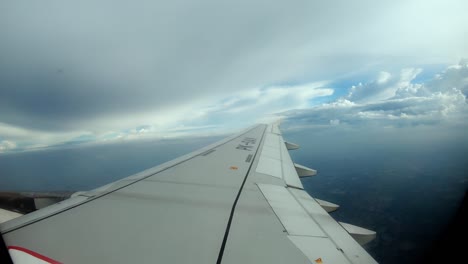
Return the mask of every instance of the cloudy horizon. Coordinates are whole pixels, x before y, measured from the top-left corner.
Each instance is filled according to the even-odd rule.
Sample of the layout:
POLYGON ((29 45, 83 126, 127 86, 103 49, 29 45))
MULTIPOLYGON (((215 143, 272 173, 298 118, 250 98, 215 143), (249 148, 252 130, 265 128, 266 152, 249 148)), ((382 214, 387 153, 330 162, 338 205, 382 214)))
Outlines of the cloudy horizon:
POLYGON ((67 3, 60 1, 48 1, 37 3, 0 3, 0 32, 3 36, 0 48, 0 153, 38 149, 75 144, 111 142, 131 139, 176 137, 196 135, 220 135, 234 132, 258 122, 281 116, 294 120, 305 120, 317 126, 373 125, 394 127, 464 123, 467 111, 468 65, 468 20, 463 12, 464 1, 394 1, 390 3, 333 1, 329 3, 306 1, 284 4, 255 1, 228 3, 205 1, 197 3, 141 1, 131 5, 118 1, 67 3))

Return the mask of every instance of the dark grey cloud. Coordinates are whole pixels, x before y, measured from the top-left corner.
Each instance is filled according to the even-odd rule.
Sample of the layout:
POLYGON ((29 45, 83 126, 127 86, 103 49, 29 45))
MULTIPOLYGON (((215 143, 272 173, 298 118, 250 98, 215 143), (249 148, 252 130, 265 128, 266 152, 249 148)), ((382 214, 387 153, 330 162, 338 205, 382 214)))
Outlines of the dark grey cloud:
POLYGON ((134 113, 160 109, 175 103, 183 103, 201 97, 254 87, 281 80, 295 74, 298 59, 290 59, 282 51, 286 48, 297 48, 310 38, 302 33, 307 30, 306 15, 312 6, 306 2, 288 7, 265 2, 250 2, 222 3, 211 1, 198 3, 186 2, 159 2, 145 1, 132 4, 120 1, 86 1, 74 4, 57 1, 25 4, 4 4, 0 31, 4 37, 1 45, 2 93, 2 106, 0 120, 15 125, 45 129, 66 129, 76 121, 98 115, 112 115, 117 116, 123 112, 134 113))

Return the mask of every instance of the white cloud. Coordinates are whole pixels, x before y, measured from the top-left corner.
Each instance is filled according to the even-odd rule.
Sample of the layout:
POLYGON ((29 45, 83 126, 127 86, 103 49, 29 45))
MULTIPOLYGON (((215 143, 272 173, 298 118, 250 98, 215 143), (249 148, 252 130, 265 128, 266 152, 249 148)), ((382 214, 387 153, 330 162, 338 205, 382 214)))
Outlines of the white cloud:
POLYGON ((334 90, 326 87, 327 82, 317 82, 300 85, 278 86, 273 86, 265 88, 259 88, 251 90, 247 92, 242 91, 228 98, 225 103, 216 105, 213 107, 205 110, 209 112, 240 113, 255 112, 258 118, 266 114, 271 114, 276 112, 283 111, 293 108, 301 109, 309 106, 310 101, 318 97, 329 96, 333 94, 334 90))
MULTIPOLYGON (((15 142, 15 149, 20 149, 42 148, 47 147, 53 145, 61 144, 68 141, 81 136, 90 136, 92 132, 86 131, 73 131, 69 132, 55 131, 45 131, 27 128, 24 128, 0 122, 0 139, 4 139, 9 142, 15 142)), ((2 150, 11 150, 14 148, 6 147, 2 150)))
POLYGON ((0 142, 0 153, 5 152, 10 150, 14 150, 16 147, 16 143, 11 141, 5 140, 1 141, 0 142))
POLYGON ((391 76, 391 74, 387 72, 383 71, 381 72, 380 72, 378 77, 377 78, 377 82, 378 84, 382 84, 386 83, 390 80, 391 76))
POLYGON ((463 60, 456 66, 450 66, 444 71, 426 83, 413 83, 412 80, 422 71, 418 69, 405 69, 395 76, 385 72, 381 72, 374 81, 351 87, 348 95, 333 102, 321 105, 305 110, 295 110, 284 113, 292 121, 316 125, 334 125, 339 124, 334 120, 338 120, 340 124, 356 125, 375 124, 382 126, 400 126, 429 125, 443 122, 458 123, 464 123, 468 115, 467 92, 468 64, 463 60))
POLYGON ((339 125, 340 124, 340 120, 338 119, 333 119, 331 120, 330 121, 330 125, 339 125))
POLYGON ((459 90, 466 96, 468 96, 468 59, 463 59, 465 60, 461 60, 459 64, 450 66, 442 73, 437 76, 432 81, 425 85, 426 93, 433 93, 439 91, 443 92, 448 91, 454 88, 459 90))
POLYGON ((393 76, 387 72, 380 72, 380 73, 375 81, 364 84, 360 83, 356 86, 352 86, 349 93, 347 98, 353 101, 358 102, 373 102, 386 100, 391 98, 395 96, 398 91, 402 89, 410 89, 411 82, 418 74, 422 72, 422 69, 408 68, 401 70, 400 75, 393 76))
MULTIPOLYGON (((143 131, 137 128, 121 131, 106 132, 102 135, 97 133, 97 140, 104 137, 108 140, 113 138, 126 139, 149 137, 163 137, 184 136, 198 133, 202 130, 206 133, 228 133, 232 131, 262 120, 276 113, 296 108, 301 109, 309 107, 311 103, 315 99, 332 95, 334 90, 326 87, 328 82, 323 81, 296 85, 272 86, 241 91, 224 97, 211 98, 211 102, 207 100, 194 102, 162 111, 140 115, 136 118, 132 115, 115 118, 116 127, 125 123, 125 127, 138 127, 145 126, 143 131), (224 125, 219 126, 220 122, 224 125)), ((111 121, 106 121, 107 127, 111 121)))

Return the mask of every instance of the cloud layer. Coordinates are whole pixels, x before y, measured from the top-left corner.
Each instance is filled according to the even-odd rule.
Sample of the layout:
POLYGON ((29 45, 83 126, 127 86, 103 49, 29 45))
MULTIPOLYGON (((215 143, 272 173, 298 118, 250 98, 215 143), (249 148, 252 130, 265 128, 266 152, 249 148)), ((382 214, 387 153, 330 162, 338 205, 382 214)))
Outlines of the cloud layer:
POLYGON ((137 116, 133 115, 121 115, 115 124, 108 122, 103 126, 99 124, 100 119, 94 120, 88 120, 88 123, 97 122, 93 127, 102 127, 102 129, 95 130, 53 131, 46 131, 17 127, 0 122, 0 134, 4 139, 0 138, 0 152, 17 149, 35 149, 58 145, 80 144, 91 142, 111 142, 117 140, 125 140, 149 138, 162 138, 188 136, 202 132, 206 135, 214 135, 230 133, 254 123, 277 119, 276 113, 294 108, 305 109, 316 100, 333 94, 334 90, 326 87, 327 81, 297 85, 272 86, 253 89, 247 92, 234 93, 216 100, 204 102, 193 102, 186 106, 182 105, 152 113, 141 114, 137 116))
MULTIPOLYGON (((122 136, 157 134, 168 130, 187 131, 187 127, 211 127, 227 120, 237 120, 239 127, 260 118, 263 114, 310 106, 316 98, 330 96, 333 92, 325 81, 385 69, 403 68, 414 65, 447 64, 468 54, 468 20, 465 1, 394 1, 386 3, 371 1, 298 1, 282 3, 261 0, 226 2, 208 0, 196 1, 140 1, 131 4, 124 1, 82 1, 74 3, 53 0, 34 3, 0 2, 0 141, 3 149, 50 145, 73 141, 81 142, 122 136), (321 84, 309 90, 303 86, 321 84)), ((405 84, 419 69, 411 69, 397 76, 382 72, 373 84, 363 80, 364 88, 358 84, 345 100, 359 105, 386 99, 397 91, 402 99, 407 97, 402 88, 416 89, 405 84), (378 89, 385 84, 386 90, 378 89)), ((436 88, 441 86, 434 81, 436 88)))
MULTIPOLYGON (((87 131, 55 132, 31 130, 0 124, 0 133, 4 138, 0 143, 0 151, 5 152, 17 149, 34 149, 57 145, 63 145, 149 138, 161 138, 187 136, 195 134, 215 135, 229 133, 256 122, 268 121, 282 116, 287 118, 290 128, 308 126, 322 127, 333 126, 355 126, 361 129, 367 125, 383 127, 402 127, 440 124, 465 125, 465 121, 468 116, 467 94, 468 80, 468 61, 462 61, 458 64, 450 66, 445 70, 423 83, 415 82, 415 78, 424 70, 417 68, 406 68, 394 74, 384 71, 378 73, 374 79, 351 86, 344 96, 334 99, 333 83, 324 81, 299 85, 270 86, 232 94, 210 103, 204 102, 194 103, 186 107, 178 107, 170 109, 162 115, 148 116, 140 116, 136 123, 147 124, 102 132, 87 131), (324 99, 331 102, 322 103, 324 99)), ((132 115, 120 117, 122 122, 126 123, 126 118, 133 119, 132 115)))
POLYGON ((422 72, 422 69, 410 68, 404 69, 398 74, 392 74, 388 72, 380 72, 375 79, 366 83, 360 83, 351 87, 347 95, 334 101, 304 110, 293 110, 282 113, 291 123, 316 126, 327 125, 351 125, 376 124, 384 127, 389 126, 393 127, 436 124, 440 123, 463 124, 468 116, 467 94, 468 90, 468 61, 462 60, 459 64, 451 66, 444 71, 425 83, 415 83, 414 80, 418 74, 422 72))

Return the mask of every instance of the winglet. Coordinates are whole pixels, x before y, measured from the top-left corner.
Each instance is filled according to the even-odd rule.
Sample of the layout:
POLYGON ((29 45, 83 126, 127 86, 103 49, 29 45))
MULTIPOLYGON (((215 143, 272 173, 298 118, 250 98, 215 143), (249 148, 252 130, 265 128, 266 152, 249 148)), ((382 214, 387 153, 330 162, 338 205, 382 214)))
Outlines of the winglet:
POLYGON ((339 224, 361 245, 367 244, 369 242, 376 238, 376 233, 377 232, 353 225, 341 222, 339 222, 339 224))
POLYGON ((317 171, 296 163, 294 163, 295 168, 297 173, 299 177, 304 177, 313 176, 317 174, 317 171))
POLYGON ((330 212, 336 211, 339 207, 339 205, 326 201, 315 198, 314 198, 318 203, 325 211, 330 212))
POLYGON ((285 144, 287 149, 290 150, 294 150, 299 148, 300 147, 299 145, 294 143, 284 141, 286 142, 284 142, 285 144))

